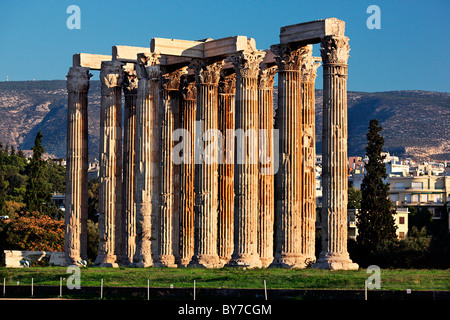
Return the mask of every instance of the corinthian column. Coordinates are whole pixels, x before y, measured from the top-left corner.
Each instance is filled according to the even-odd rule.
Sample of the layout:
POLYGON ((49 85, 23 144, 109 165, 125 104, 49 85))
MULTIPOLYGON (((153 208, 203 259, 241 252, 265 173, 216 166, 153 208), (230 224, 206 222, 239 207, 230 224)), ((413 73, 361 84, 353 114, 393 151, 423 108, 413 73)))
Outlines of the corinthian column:
POLYGON ((264 52, 256 51, 249 53, 243 53, 229 58, 234 64, 236 73, 235 122, 236 135, 235 174, 235 201, 234 222, 235 228, 234 233, 234 251, 229 265, 252 267, 262 267, 258 252, 258 194, 258 83, 259 65, 264 56, 264 52))
POLYGON ((79 67, 71 67, 68 72, 66 84, 68 93, 67 139, 67 152, 65 214, 65 249, 66 261, 68 265, 75 264, 82 259, 87 260, 87 227, 88 205, 88 181, 87 177, 88 163, 88 135, 87 96, 89 88, 89 80, 92 75, 89 74, 89 68, 79 67))
POLYGON ((219 104, 218 108, 219 118, 218 127, 223 136, 222 161, 219 165, 219 205, 218 242, 219 258, 223 264, 228 263, 233 252, 234 242, 233 236, 234 234, 234 139, 235 117, 235 86, 236 78, 234 72, 227 75, 223 74, 219 83, 219 104))
POLYGON ((159 54, 138 54, 136 68, 138 80, 138 87, 136 113, 135 161, 135 190, 136 212, 136 252, 133 260, 135 265, 139 267, 153 266, 153 257, 157 258, 159 247, 158 241, 160 204, 160 161, 161 133, 159 103, 159 77, 160 73, 159 54))
POLYGON ((306 47, 297 48, 286 45, 278 45, 270 47, 275 56, 278 69, 278 107, 276 115, 276 125, 279 130, 280 137, 279 148, 279 169, 276 178, 276 188, 275 195, 277 203, 276 222, 276 248, 274 264, 282 267, 293 268, 306 268, 305 257, 301 251, 302 244, 301 233, 302 223, 301 219, 302 201, 301 174, 302 152, 301 148, 302 130, 301 79, 300 70, 307 51, 306 47))
POLYGON ((301 253, 305 255, 307 264, 315 263, 315 232, 316 210, 315 175, 315 160, 316 156, 315 141, 315 85, 316 71, 320 64, 320 58, 316 58, 312 56, 312 45, 308 45, 309 49, 306 56, 301 72, 302 83, 301 84, 302 114, 301 116, 302 120, 301 124, 302 128, 302 183, 302 224, 301 233, 302 242, 301 253))
POLYGON ((219 137, 216 135, 218 131, 218 84, 220 76, 220 72, 224 62, 223 60, 200 60, 196 59, 191 63, 190 67, 194 70, 197 88, 197 120, 202 123, 204 132, 196 129, 196 144, 200 149, 199 154, 195 154, 196 161, 195 186, 195 253, 191 262, 193 266, 212 268, 221 266, 218 255, 217 242, 218 231, 217 227, 218 221, 218 170, 219 148, 219 137))
POLYGON ((136 110, 138 82, 135 69, 125 69, 123 77, 124 107, 124 126, 123 149, 123 218, 123 248, 124 264, 131 264, 136 250, 136 221, 135 198, 135 141, 136 119, 136 110))
POLYGON ((162 126, 162 150, 161 173, 161 201, 160 224, 160 252, 158 265, 170 267, 176 267, 175 260, 178 255, 179 218, 180 164, 175 164, 172 160, 172 152, 174 145, 173 138, 174 130, 179 129, 180 125, 179 109, 180 105, 179 93, 181 76, 187 72, 185 67, 171 71, 165 70, 169 68, 164 67, 164 71, 161 76, 161 109, 163 113, 162 126))
POLYGON ((117 256, 121 254, 122 218, 122 108, 121 103, 122 69, 123 63, 116 61, 103 61, 101 64, 100 79, 102 84, 101 89, 100 134, 100 156, 99 207, 99 240, 98 255, 95 262, 96 266, 105 266, 114 267, 118 266, 117 261, 117 256))
POLYGON ((196 119, 197 89, 195 85, 195 81, 190 81, 192 80, 185 75, 182 80, 181 91, 182 96, 181 103, 181 124, 185 132, 188 136, 183 136, 182 147, 185 153, 183 155, 183 162, 181 165, 181 194, 180 217, 180 266, 187 266, 191 260, 194 253, 194 207, 195 199, 194 186, 195 164, 194 151, 195 123, 196 119))
POLYGON ((323 65, 323 119, 322 166, 323 197, 321 217, 322 231, 322 251, 314 267, 334 270, 345 269, 358 269, 358 265, 351 261, 347 249, 347 190, 348 186, 347 167, 347 65, 349 51, 348 38, 328 36, 322 39, 321 48, 321 53, 323 65))
POLYGON ((260 256, 262 267, 268 267, 273 261, 273 241, 275 206, 274 205, 274 176, 277 163, 275 167, 273 132, 273 91, 274 77, 277 71, 277 67, 273 66, 269 67, 264 64, 260 70, 258 86, 259 125, 259 152, 260 156, 259 175, 259 206, 258 229, 258 252, 260 256))

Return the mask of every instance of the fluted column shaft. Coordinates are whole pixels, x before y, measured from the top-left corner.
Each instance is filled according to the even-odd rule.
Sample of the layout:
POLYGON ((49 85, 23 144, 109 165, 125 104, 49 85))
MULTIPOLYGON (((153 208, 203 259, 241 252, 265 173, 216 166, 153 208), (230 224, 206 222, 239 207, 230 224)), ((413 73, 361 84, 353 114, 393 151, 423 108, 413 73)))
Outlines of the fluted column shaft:
POLYGON ((155 54, 147 55, 139 53, 136 67, 138 82, 136 117, 135 160, 135 190, 136 212, 136 252, 133 260, 135 265, 139 267, 153 266, 153 257, 157 258, 159 250, 158 236, 159 230, 160 194, 161 128, 160 124, 161 118, 159 104, 159 90, 160 68, 158 64, 159 56, 155 54))
POLYGON ((183 82, 181 93, 182 93, 181 106, 181 124, 186 134, 190 137, 183 137, 182 143, 185 154, 183 154, 183 162, 181 165, 181 192, 180 215, 180 265, 184 266, 188 265, 194 254, 194 220, 195 216, 194 212, 195 196, 194 187, 195 165, 195 146, 194 142, 195 132, 196 110, 197 100, 196 101, 197 92, 195 82, 188 81, 186 76, 183 82))
POLYGON ((175 164, 172 160, 172 151, 174 146, 173 137, 174 130, 180 128, 180 115, 179 111, 180 105, 180 94, 179 90, 181 77, 186 71, 187 67, 179 69, 162 74, 161 85, 161 109, 163 113, 162 125, 161 172, 161 201, 160 224, 160 247, 159 264, 163 266, 174 267, 176 258, 179 254, 178 250, 179 246, 179 218, 180 172, 180 164, 175 164))
POLYGON ((217 244, 218 228, 217 230, 218 218, 218 162, 219 142, 217 136, 213 133, 217 133, 218 127, 218 84, 221 70, 224 60, 216 61, 194 60, 190 67, 194 70, 196 79, 197 91, 197 121, 201 121, 203 128, 203 132, 196 132, 196 142, 203 154, 196 155, 195 190, 195 254, 190 264, 196 266, 210 268, 218 267, 221 265, 219 260, 217 244))
POLYGON ((315 140, 315 85, 316 71, 320 64, 320 58, 316 58, 312 56, 312 45, 305 59, 302 70, 302 129, 302 161, 302 200, 302 242, 301 252, 305 255, 307 264, 315 263, 315 232, 316 210, 315 173, 315 163, 316 157, 315 140))
POLYGON ((251 52, 231 57, 236 73, 235 120, 236 137, 235 170, 235 179, 234 240, 234 251, 229 265, 252 267, 261 267, 261 261, 259 257, 257 245, 258 241, 258 170, 258 84, 259 64, 264 56, 263 52, 251 52))
POLYGON ((101 66, 100 79, 102 84, 101 91, 100 134, 100 156, 99 207, 99 240, 98 255, 94 265, 105 266, 117 266, 117 256, 121 254, 122 225, 122 107, 121 103, 122 67, 122 63, 115 61, 104 61, 101 66))
POLYGON ((295 268, 305 268, 305 257, 301 251, 301 231, 302 223, 301 219, 302 201, 301 174, 302 152, 301 146, 302 132, 301 77, 300 72, 305 54, 305 47, 297 48, 291 48, 287 45, 278 45, 271 48, 276 55, 276 60, 278 67, 278 107, 276 117, 276 123, 280 136, 279 147, 280 152, 279 157, 280 161, 279 168, 276 178, 276 189, 275 194, 277 203, 276 222, 276 241, 275 264, 282 267, 295 268))
POLYGON ((234 234, 234 139, 235 117, 235 73, 223 76, 219 84, 219 120, 218 125, 223 137, 222 163, 219 164, 219 211, 218 234, 218 242, 219 258, 223 264, 228 263, 233 252, 234 242, 233 236, 234 234))
POLYGON ((87 176, 88 164, 88 118, 87 113, 89 82, 90 77, 89 68, 77 67, 71 67, 67 76, 68 104, 67 129, 67 151, 65 213, 65 252, 67 264, 70 265, 75 264, 82 259, 87 260, 87 227, 88 205, 88 180, 87 176))
POLYGON ((347 166, 347 64, 349 50, 348 37, 327 37, 322 40, 321 47, 321 52, 323 64, 323 131, 322 154, 322 171, 323 191, 321 221, 322 227, 322 251, 315 267, 334 269, 357 269, 358 265, 351 262, 347 249, 347 191, 348 185, 347 166))
POLYGON ((275 168, 274 164, 273 133, 274 126, 273 121, 273 91, 274 77, 277 71, 276 66, 269 67, 265 66, 260 72, 258 85, 259 127, 259 153, 261 157, 259 167, 259 206, 258 229, 258 252, 260 256, 262 267, 267 267, 273 262, 274 250, 274 239, 273 235, 274 231, 275 201, 274 196, 274 173, 275 168))
POLYGON ((135 142, 136 120, 136 114, 137 92, 138 82, 135 70, 128 69, 124 71, 123 87, 124 97, 124 124, 123 147, 123 213, 124 217, 123 226, 123 248, 124 264, 129 264, 133 262, 133 258, 136 250, 136 221, 135 198, 135 142))

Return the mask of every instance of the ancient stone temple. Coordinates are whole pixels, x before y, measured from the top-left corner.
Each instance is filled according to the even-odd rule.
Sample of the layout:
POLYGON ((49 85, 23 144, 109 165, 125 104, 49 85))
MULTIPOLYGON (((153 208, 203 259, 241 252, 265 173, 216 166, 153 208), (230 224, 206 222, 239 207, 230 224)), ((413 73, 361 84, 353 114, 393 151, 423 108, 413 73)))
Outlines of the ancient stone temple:
POLYGON ((99 218, 99 248, 95 266, 176 267, 195 267, 218 268, 223 266, 304 268, 310 266, 335 270, 359 268, 350 260, 347 249, 347 62, 350 51, 344 22, 334 18, 281 27, 279 42, 266 49, 257 49, 255 40, 244 36, 233 36, 219 39, 187 40, 152 38, 149 47, 113 46, 111 55, 75 54, 67 78, 68 102, 66 199, 66 260, 68 264, 75 264, 87 259, 87 116, 90 70, 99 70, 101 83, 99 218), (315 87, 317 68, 323 64, 323 204, 320 215, 322 238, 322 253, 315 259, 316 222, 315 167, 315 87), (313 44, 320 44, 321 57, 313 57, 313 44), (277 110, 273 99, 275 83, 278 90, 277 110))

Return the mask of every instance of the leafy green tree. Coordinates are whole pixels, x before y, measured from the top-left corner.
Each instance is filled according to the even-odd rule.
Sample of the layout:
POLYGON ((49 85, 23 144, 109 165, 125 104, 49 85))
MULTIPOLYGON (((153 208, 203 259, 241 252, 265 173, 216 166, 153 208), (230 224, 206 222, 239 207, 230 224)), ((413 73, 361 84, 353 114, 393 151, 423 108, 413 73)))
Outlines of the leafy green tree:
POLYGON ((395 211, 391 202, 388 197, 389 184, 383 181, 387 176, 384 161, 385 156, 381 155, 384 142, 384 140, 380 133, 382 129, 379 125, 377 119, 370 120, 369 129, 367 135, 367 142, 366 153, 369 159, 368 163, 365 167, 366 173, 361 186, 362 199, 361 200, 361 208, 357 216, 357 223, 358 233, 357 240, 358 244, 362 246, 366 252, 373 251, 382 240, 396 239, 396 228, 393 215, 395 211))
POLYGON ((26 210, 31 212, 36 211, 43 213, 47 212, 48 206, 51 200, 51 186, 45 178, 46 162, 42 158, 45 151, 44 147, 42 145, 42 140, 43 136, 40 130, 35 139, 35 143, 32 148, 33 154, 28 167, 29 176, 26 188, 25 201, 26 210))
POLYGON ((361 190, 357 189, 358 188, 351 186, 353 187, 348 188, 348 203, 347 208, 350 209, 360 209, 361 207, 361 203, 362 195, 361 190))

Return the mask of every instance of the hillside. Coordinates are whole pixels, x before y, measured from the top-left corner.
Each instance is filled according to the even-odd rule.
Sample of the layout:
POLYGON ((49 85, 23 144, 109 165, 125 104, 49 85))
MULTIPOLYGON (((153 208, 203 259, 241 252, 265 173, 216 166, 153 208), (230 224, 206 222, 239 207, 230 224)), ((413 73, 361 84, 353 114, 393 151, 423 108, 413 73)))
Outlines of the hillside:
MULTIPOLYGON (((358 92, 348 92, 348 131, 349 135, 348 148, 349 156, 364 155, 365 137, 370 119, 377 118, 382 126, 386 149, 395 154, 421 159, 450 160, 450 93, 419 91, 393 91, 376 93, 358 92)), ((61 158, 65 157, 66 149, 66 134, 67 96, 64 80, 36 81, 0 82, 0 143, 29 151, 33 145, 36 133, 41 129, 44 136, 44 146, 47 152, 61 158)), ((90 160, 98 156, 99 132, 100 81, 92 81, 89 93, 89 126, 90 160)), ((322 90, 316 90, 316 125, 317 151, 321 154, 322 104, 322 90)))

